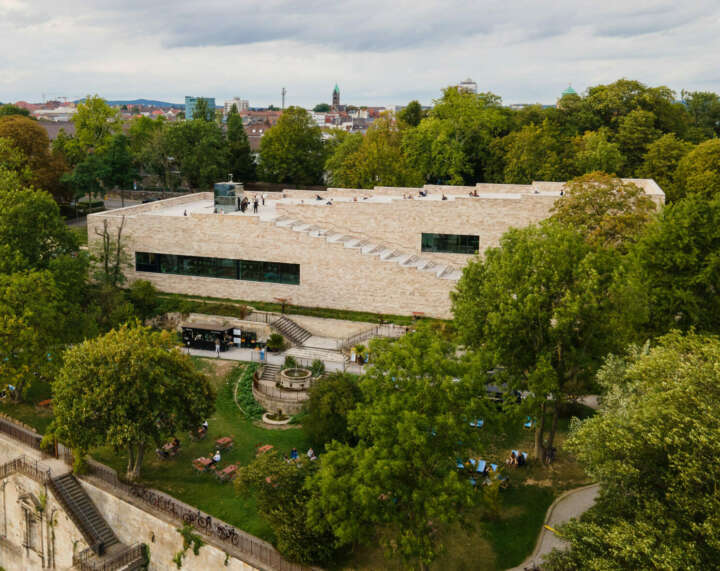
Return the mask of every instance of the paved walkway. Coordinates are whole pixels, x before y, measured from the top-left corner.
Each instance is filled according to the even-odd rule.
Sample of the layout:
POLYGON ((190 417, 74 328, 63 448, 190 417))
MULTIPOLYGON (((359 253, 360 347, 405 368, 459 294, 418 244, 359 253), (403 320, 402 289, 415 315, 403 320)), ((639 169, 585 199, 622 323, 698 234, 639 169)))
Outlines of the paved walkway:
POLYGON ((522 564, 508 571, 522 571, 526 569, 533 569, 535 565, 540 566, 543 557, 555 548, 563 549, 566 545, 565 541, 546 528, 548 526, 557 529, 557 527, 573 518, 577 518, 591 507, 594 503, 599 491, 599 484, 593 484, 574 489, 564 493, 555 500, 548 510, 543 527, 538 538, 534 551, 522 564))
MULTIPOLYGON (((236 361, 259 362, 259 352, 248 348, 233 348, 220 354, 220 359, 236 361)), ((357 374, 361 374, 365 372, 363 367, 353 363, 328 360, 323 360, 325 365, 326 371, 330 372, 339 371, 345 371, 357 374)), ((284 365, 286 353, 266 353, 266 362, 269 364, 284 365)), ((194 356, 209 358, 215 358, 217 354, 213 351, 196 349, 190 349, 190 354, 194 356)))

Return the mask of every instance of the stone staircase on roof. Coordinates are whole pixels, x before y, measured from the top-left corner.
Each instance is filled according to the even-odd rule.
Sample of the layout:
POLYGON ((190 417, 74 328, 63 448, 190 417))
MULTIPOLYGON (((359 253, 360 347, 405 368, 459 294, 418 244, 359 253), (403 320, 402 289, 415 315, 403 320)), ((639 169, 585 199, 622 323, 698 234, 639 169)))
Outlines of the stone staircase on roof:
POLYGON ((295 322, 284 316, 271 323, 271 327, 277 330, 294 343, 298 345, 302 345, 304 341, 311 337, 312 333, 305 329, 295 322))
POLYGON ((101 555, 109 548, 119 542, 112 530, 98 511, 90 498, 71 472, 51 479, 50 482, 56 496, 69 512, 90 547, 96 554, 101 555))
POLYGON ((357 250, 361 255, 378 256, 383 262, 394 263, 406 268, 414 268, 420 271, 431 272, 441 279, 457 281, 462 276, 462 270, 450 265, 434 261, 380 242, 311 224, 290 216, 281 216, 273 218, 265 218, 264 221, 272 223, 277 226, 289 229, 293 231, 307 233, 312 237, 324 239, 327 243, 343 245, 345 248, 357 250))

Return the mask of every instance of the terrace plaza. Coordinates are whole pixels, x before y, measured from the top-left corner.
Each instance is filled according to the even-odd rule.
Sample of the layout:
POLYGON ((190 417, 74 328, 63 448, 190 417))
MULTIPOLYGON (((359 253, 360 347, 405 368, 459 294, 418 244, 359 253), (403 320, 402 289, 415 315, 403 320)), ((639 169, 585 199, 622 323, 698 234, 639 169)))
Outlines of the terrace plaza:
MULTIPOLYGON (((260 194, 238 190, 238 197, 246 196, 251 203, 245 212, 236 211, 217 213, 213 192, 200 193, 88 215, 89 241, 95 241, 106 220, 111 230, 125 221, 122 236, 132 261, 126 273, 129 279, 148 279, 162 291, 252 301, 276 301, 279 297, 297 305, 405 315, 416 313, 442 318, 450 317, 450 294, 470 257, 498 244, 501 235, 511 227, 522 227, 546 218, 564 188, 563 182, 534 182, 529 185, 479 184, 472 187, 427 185, 422 188, 329 189, 325 192, 294 190, 265 194, 263 206, 260 194), (252 201, 256 195, 260 202, 257 214, 253 212, 252 201)), ((634 183, 661 206, 666 195, 651 179, 624 179, 634 183)))

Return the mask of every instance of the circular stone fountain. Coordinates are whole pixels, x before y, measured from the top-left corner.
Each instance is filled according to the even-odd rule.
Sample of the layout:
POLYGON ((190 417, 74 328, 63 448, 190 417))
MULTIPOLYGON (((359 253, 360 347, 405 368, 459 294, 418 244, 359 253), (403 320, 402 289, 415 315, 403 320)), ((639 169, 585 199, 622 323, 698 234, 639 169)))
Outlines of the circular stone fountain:
POLYGON ((308 390, 312 374, 310 370, 301 368, 289 368, 281 371, 278 378, 279 387, 285 390, 298 391, 308 390))

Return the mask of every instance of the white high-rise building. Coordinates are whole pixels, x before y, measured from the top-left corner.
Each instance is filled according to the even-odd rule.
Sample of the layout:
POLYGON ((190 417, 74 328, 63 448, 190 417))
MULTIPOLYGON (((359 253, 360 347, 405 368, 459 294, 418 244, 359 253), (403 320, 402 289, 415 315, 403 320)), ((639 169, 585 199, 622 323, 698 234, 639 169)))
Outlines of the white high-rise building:
POLYGON ((236 104, 238 112, 249 111, 249 101, 235 96, 232 100, 225 101, 224 106, 224 113, 226 117, 232 108, 233 104, 236 104))
POLYGON ((457 86, 459 90, 468 92, 476 94, 477 92, 477 83, 471 79, 467 78, 459 83, 457 86))

